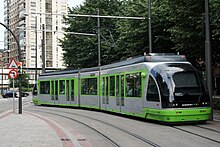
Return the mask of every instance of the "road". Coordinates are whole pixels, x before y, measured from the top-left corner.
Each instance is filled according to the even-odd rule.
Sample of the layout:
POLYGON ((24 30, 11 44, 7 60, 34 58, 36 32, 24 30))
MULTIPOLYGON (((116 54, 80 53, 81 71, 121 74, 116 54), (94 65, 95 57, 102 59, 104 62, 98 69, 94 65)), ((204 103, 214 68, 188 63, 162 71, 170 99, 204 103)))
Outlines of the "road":
MULTIPOLYGON (((13 108, 13 98, 3 98, 1 95, 0 97, 0 113, 10 110, 14 109, 13 108)), ((23 105, 27 103, 30 103, 32 99, 32 95, 30 95, 26 97, 22 97, 22 99, 23 105)), ((14 98, 15 106, 16 110, 18 107, 18 98, 14 98)))
MULTIPOLYGON (((78 109, 62 108, 52 107, 36 106, 31 103, 31 96, 27 96, 29 97, 23 98, 23 112, 43 117, 53 122, 59 126, 67 133, 69 137, 73 136, 78 141, 81 146, 100 147, 104 146, 107 147, 118 146, 127 147, 131 147, 135 146, 140 147, 144 146, 165 147, 183 147, 187 146, 200 147, 216 147, 220 146, 220 119, 218 121, 219 111, 215 111, 214 116, 214 121, 209 121, 206 123, 201 124, 179 125, 168 125, 160 124, 155 122, 143 121, 110 114, 101 112, 78 109)), ((12 108, 12 99, 0 99, 1 108, 1 112, 9 110, 12 108)), ((16 99, 16 105, 18 100, 16 99)))

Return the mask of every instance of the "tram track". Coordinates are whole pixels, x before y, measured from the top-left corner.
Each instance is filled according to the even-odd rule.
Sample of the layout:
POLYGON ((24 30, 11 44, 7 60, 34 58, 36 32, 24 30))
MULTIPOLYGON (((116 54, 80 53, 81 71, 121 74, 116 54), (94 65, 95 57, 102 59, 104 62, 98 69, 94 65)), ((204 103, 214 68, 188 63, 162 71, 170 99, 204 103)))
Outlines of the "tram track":
MULTIPOLYGON (((169 126, 172 128, 186 133, 194 135, 198 137, 206 139, 210 141, 212 141, 216 143, 220 144, 220 141, 218 140, 216 140, 212 138, 199 134, 191 131, 189 131, 180 127, 174 126, 169 126)), ((195 127, 201 128, 207 130, 217 133, 220 133, 220 132, 212 129, 200 126, 196 126, 195 124, 195 127)))
POLYGON ((211 131, 215 132, 220 134, 220 131, 209 128, 203 126, 195 125, 193 126, 200 128, 211 131))
MULTIPOLYGON (((121 131, 141 141, 153 147, 161 147, 161 146, 143 137, 139 135, 129 131, 121 128, 119 127, 104 121, 90 117, 77 114, 69 112, 59 111, 59 112, 67 114, 74 115, 85 118, 93 120, 108 126, 112 126, 111 127, 121 131)), ((64 115, 59 114, 46 111, 42 110, 32 110, 30 111, 35 111, 42 112, 58 116, 63 117, 70 120, 74 121, 83 125, 89 128, 103 136, 105 138, 109 140, 114 146, 119 146, 117 147, 121 146, 115 142, 104 134, 99 131, 96 129, 80 121, 64 115)))
POLYGON ((62 117, 67 119, 78 123, 85 126, 90 129, 102 136, 104 138, 114 146, 116 147, 120 147, 120 145, 107 136, 96 129, 90 126, 85 123, 83 123, 83 122, 72 118, 67 116, 61 115, 59 114, 46 111, 38 110, 33 110, 36 111, 41 112, 57 116, 62 117))

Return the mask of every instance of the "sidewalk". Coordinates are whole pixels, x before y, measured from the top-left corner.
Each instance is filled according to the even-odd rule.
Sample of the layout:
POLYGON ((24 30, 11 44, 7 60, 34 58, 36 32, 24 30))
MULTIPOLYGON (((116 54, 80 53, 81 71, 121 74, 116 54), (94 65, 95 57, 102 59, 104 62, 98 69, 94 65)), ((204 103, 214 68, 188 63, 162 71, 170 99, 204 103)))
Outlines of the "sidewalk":
POLYGON ((22 114, 15 114, 10 111, 6 111, 8 112, 2 113, 0 115, 0 146, 3 147, 69 147, 80 146, 78 142, 73 138, 68 138, 68 135, 66 135, 65 131, 61 130, 63 129, 55 123, 50 120, 46 118, 44 118, 38 115, 27 112, 22 114))

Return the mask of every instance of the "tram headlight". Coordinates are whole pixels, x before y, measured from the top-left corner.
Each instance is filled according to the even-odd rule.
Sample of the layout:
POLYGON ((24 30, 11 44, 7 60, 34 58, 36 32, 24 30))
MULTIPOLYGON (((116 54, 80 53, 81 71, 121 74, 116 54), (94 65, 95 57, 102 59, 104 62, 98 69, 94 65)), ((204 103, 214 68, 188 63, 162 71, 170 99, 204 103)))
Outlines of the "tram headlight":
POLYGON ((168 105, 169 107, 173 107, 174 106, 173 103, 169 103, 168 105))

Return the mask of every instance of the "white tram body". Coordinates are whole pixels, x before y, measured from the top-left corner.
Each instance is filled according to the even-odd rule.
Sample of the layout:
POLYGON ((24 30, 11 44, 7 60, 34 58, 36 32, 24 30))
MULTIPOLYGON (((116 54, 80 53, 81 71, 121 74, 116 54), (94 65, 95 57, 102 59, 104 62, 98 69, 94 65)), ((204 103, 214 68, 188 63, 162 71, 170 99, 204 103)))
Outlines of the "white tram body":
POLYGON ((179 55, 152 54, 150 55, 136 58, 116 63, 103 66, 78 70, 74 70, 58 71, 49 73, 45 73, 40 76, 38 80, 38 94, 34 101, 35 103, 40 105, 44 104, 64 106, 69 106, 93 108, 146 118, 151 119, 168 122, 199 121, 206 121, 210 114, 211 109, 209 105, 209 97, 200 77, 190 63, 186 61, 185 56, 179 55))

